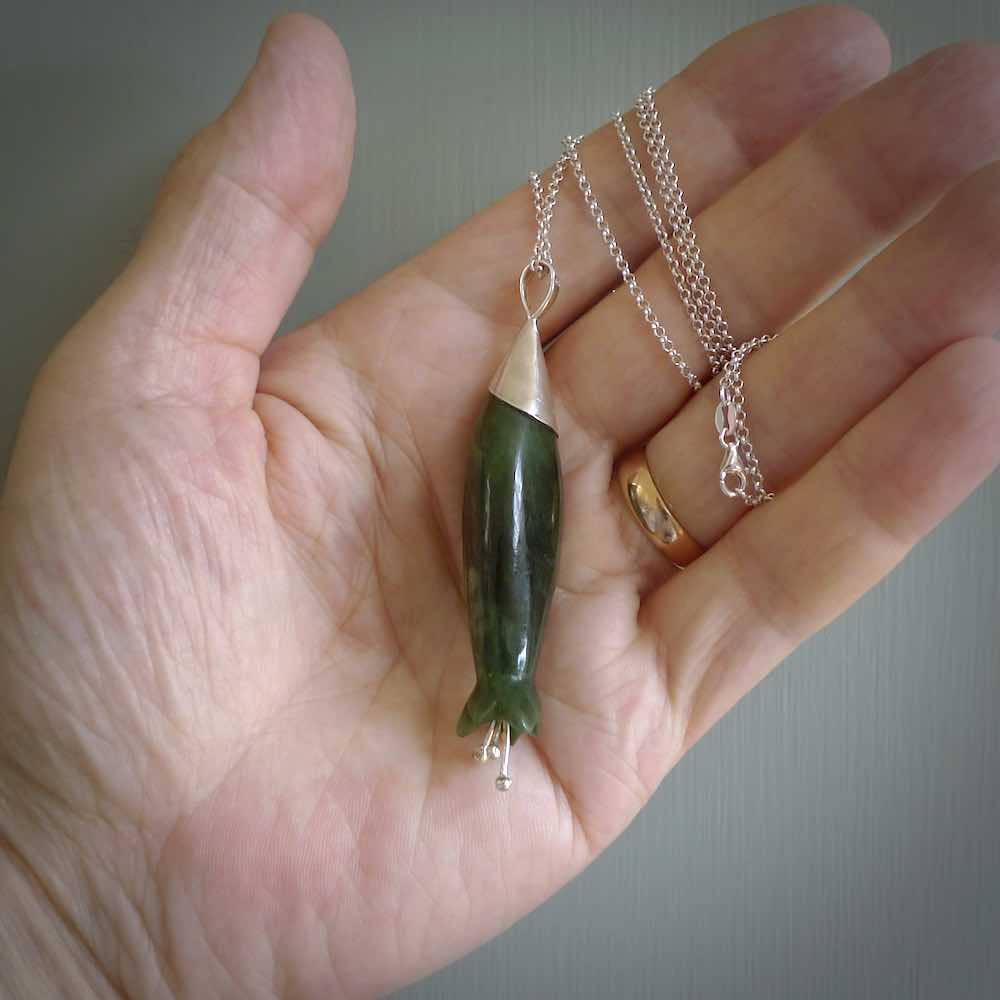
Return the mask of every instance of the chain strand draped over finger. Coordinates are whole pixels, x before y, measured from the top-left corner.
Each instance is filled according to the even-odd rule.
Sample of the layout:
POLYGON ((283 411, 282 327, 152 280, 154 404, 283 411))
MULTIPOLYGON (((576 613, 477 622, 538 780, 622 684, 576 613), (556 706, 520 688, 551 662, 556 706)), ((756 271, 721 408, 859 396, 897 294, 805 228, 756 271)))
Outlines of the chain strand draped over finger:
MULTIPOLYGON (((765 488, 763 474, 751 438, 742 371, 744 359, 754 350, 770 342, 777 334, 761 334, 736 347, 706 269, 651 87, 646 89, 636 99, 636 113, 655 176, 656 190, 666 212, 666 220, 641 164, 622 112, 615 113, 613 120, 620 143, 681 301, 719 387, 720 399, 716 412, 716 428, 724 456, 719 472, 719 488, 726 497, 742 499, 748 506, 756 506, 775 497, 765 488)), ((563 152, 554 165, 546 188, 537 172, 529 174, 538 229, 529 268, 535 274, 554 267, 551 228, 559 189, 568 166, 573 171, 585 203, 634 303, 657 341, 694 392, 702 388, 701 380, 682 354, 646 296, 607 219, 583 167, 579 152, 582 137, 567 136, 563 141, 563 152)))

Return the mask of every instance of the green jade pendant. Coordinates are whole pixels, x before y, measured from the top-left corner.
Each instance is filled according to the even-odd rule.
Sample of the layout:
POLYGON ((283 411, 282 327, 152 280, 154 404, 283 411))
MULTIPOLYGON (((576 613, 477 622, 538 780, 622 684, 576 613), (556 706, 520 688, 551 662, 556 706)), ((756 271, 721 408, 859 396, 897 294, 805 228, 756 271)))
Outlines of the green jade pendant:
POLYGON ((457 723, 458 736, 466 736, 484 724, 489 728, 476 756, 477 760, 501 759, 496 787, 503 792, 511 787, 509 748, 524 733, 536 734, 540 719, 540 704, 534 684, 535 671, 554 586, 559 546, 561 478, 553 404, 536 320, 552 301, 557 288, 553 269, 547 265, 550 288, 541 306, 533 312, 527 306, 524 284, 529 268, 522 272, 520 290, 528 317, 491 384, 487 400, 477 422, 467 467, 463 515, 463 553, 468 617, 477 681, 457 723))

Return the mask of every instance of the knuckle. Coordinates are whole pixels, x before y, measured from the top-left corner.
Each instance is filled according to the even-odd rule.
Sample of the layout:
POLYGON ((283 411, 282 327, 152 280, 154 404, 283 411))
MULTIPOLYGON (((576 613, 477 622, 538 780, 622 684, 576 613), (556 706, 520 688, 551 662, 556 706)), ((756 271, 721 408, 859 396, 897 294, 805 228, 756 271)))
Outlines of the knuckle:
POLYGON ((1000 264, 1000 160, 982 167, 970 175, 951 193, 942 207, 951 239, 955 240, 962 259, 966 261, 963 277, 965 283, 974 282, 980 272, 988 272, 987 281, 994 282, 999 276, 997 272, 1000 264))
POLYGON ((954 126, 973 126, 978 129, 988 128, 994 122, 997 101, 1000 97, 1000 45, 982 41, 961 41, 935 50, 918 62, 923 72, 922 99, 951 106, 953 112, 963 113, 969 117, 968 122, 957 116, 950 122, 954 126))
POLYGON ((215 144, 216 122, 199 130, 190 137, 169 165, 160 182, 156 200, 157 209, 182 191, 201 186, 211 171, 212 158, 210 151, 215 144))
POLYGON ((939 426, 948 426, 955 440, 995 441, 995 449, 1000 442, 1000 344, 991 338, 963 338, 948 346, 935 360, 939 370, 938 389, 934 401, 939 426))
POLYGON ((994 161, 979 170, 968 178, 964 185, 963 196, 970 202, 972 207, 988 215, 991 227, 995 225, 1000 215, 1000 161, 994 161))
POLYGON ((910 94, 911 109, 901 120, 925 121, 924 149, 918 153, 931 177, 945 188, 994 159, 1000 152, 1000 118, 995 111, 1000 99, 1000 46, 983 42, 959 42, 933 52, 915 65, 917 78, 910 94))

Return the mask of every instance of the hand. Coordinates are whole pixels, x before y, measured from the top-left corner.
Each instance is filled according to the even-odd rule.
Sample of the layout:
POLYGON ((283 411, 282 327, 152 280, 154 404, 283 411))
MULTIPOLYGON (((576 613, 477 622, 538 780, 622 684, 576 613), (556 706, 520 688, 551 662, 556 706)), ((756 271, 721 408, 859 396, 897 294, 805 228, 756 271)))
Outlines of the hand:
MULTIPOLYGON (((549 352, 566 483, 560 578, 537 680, 544 706, 541 734, 515 747, 513 791, 501 796, 453 729, 473 680, 460 577, 460 509, 466 449, 486 385, 521 319, 513 281, 530 252, 535 220, 523 188, 304 329, 270 343, 345 195, 355 116, 347 59, 330 30, 304 16, 278 20, 244 89, 222 118, 196 137, 169 173, 148 231, 130 265, 45 364, 24 419, 2 506, 0 783, 4 882, 14 919, 34 933, 3 946, 73 996, 121 991, 137 996, 372 996, 423 975, 476 946, 548 897, 620 832, 687 748, 788 653, 876 582, 992 469, 1000 452, 1000 349, 990 338, 1000 315, 1000 167, 1000 52, 976 45, 943 49, 867 90, 889 67, 885 39, 864 15, 841 8, 813 8, 766 21, 718 44, 657 94, 705 256, 736 339, 789 328, 745 366, 755 443, 776 501, 751 512, 719 495, 711 390, 691 398, 626 294, 610 294, 617 273, 570 179, 557 208, 553 240, 563 291, 542 326, 565 335, 549 352), (710 550, 683 573, 672 572, 631 521, 611 477, 617 455, 648 438, 650 463, 679 518, 710 550), (826 302, 809 307, 876 249, 906 231, 826 302)), ((630 260, 686 356, 701 360, 611 129, 587 139, 581 155, 630 260)))

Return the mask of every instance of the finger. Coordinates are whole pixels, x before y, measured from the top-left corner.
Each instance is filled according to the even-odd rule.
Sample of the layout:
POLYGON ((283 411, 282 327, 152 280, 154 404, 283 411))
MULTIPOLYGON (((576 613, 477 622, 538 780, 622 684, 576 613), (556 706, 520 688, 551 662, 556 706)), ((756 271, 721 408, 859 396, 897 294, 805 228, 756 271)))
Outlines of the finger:
MULTIPOLYGON (((820 6, 800 9, 759 22, 722 40, 657 91, 657 100, 677 140, 679 171, 690 180, 687 194, 693 210, 700 210, 830 108, 883 75, 889 67, 889 47, 880 29, 868 16, 848 7, 820 6)), ((530 256, 536 227, 529 188, 524 186, 467 222, 416 259, 420 274, 495 321, 519 321, 522 313, 511 285, 530 256)), ((543 324, 546 336, 553 334, 618 282, 618 275, 570 172, 564 179, 553 222, 552 241, 562 290, 543 324)), ((593 132, 582 145, 579 156, 625 253, 637 263, 653 249, 654 238, 637 196, 612 124, 593 132)), ((626 116, 634 128, 635 115, 626 116)))
MULTIPOLYGON (((996 332, 1000 315, 1000 164, 993 164, 962 183, 924 219, 860 271, 839 292, 749 359, 744 369, 751 436, 769 489, 782 490, 823 455, 837 439, 904 381, 920 365, 946 345, 962 338, 989 337, 996 332)), ((721 454, 712 419, 717 394, 712 386, 696 395, 647 445, 647 458, 658 485, 682 523, 704 546, 714 543, 747 510, 743 504, 724 498, 716 485, 721 454)))
POLYGON ((191 141, 166 176, 146 233, 128 267, 65 342, 51 366, 71 382, 77 378, 89 394, 112 395, 116 401, 168 396, 216 406, 250 404, 257 379, 258 355, 270 341, 309 268, 316 247, 332 223, 346 191, 354 131, 353 94, 346 55, 333 32, 315 18, 298 15, 277 19, 269 29, 250 75, 229 109, 191 141))
POLYGON ((890 571, 923 536, 993 470, 1000 456, 1000 345, 988 339, 955 343, 933 357, 839 442, 793 487, 743 520, 699 560, 653 593, 639 614, 666 667, 672 704, 688 719, 684 747, 689 746, 803 640, 829 622, 890 571))
MULTIPOLYGON (((789 323, 966 175, 1000 155, 1000 118, 995 114, 1000 95, 1000 47, 961 45, 935 52, 840 107, 703 212, 694 223, 712 279, 736 342, 789 323)), ((597 436, 619 448, 649 436, 688 399, 689 388, 664 354, 629 296, 610 295, 573 325, 549 354, 554 384, 571 404, 574 416, 597 436)), ((657 253, 639 269, 639 280, 686 359, 704 376, 706 365, 661 254, 657 253)))

